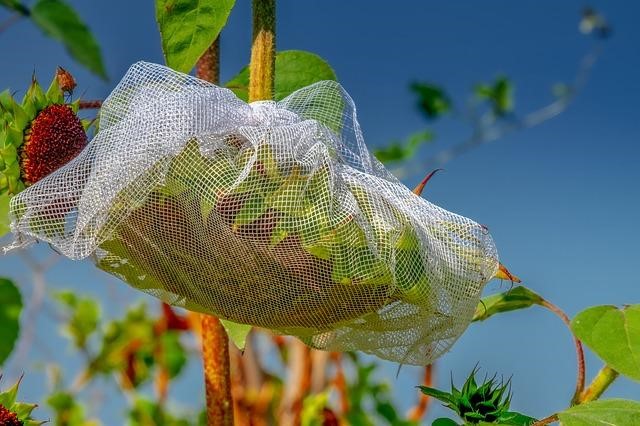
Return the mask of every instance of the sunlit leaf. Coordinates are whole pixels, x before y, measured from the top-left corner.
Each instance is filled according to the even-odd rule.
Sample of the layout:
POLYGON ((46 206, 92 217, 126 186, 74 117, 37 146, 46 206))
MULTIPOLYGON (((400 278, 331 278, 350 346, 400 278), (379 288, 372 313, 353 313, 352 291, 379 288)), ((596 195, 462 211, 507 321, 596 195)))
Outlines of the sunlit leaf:
MULTIPOLYGON (((322 80, 336 80, 336 74, 327 62, 317 55, 310 52, 294 50, 277 52, 275 62, 274 100, 280 100, 297 90, 301 88, 322 80)), ((240 98, 247 101, 248 97, 249 75, 249 68, 245 67, 238 74, 225 84, 225 87, 229 88, 240 98)))
POLYGON ((604 425, 627 426, 635 426, 639 424, 640 416, 640 402, 620 399, 611 399, 607 400, 599 400, 574 406, 558 414, 558 416, 563 426, 583 426, 604 425))
POLYGON ((571 323, 572 330, 579 339, 615 370, 635 380, 640 381, 640 305, 632 305, 621 308, 614 306, 597 306, 586 309, 577 315, 571 323))
POLYGON ((483 321, 496 314, 515 310, 524 309, 540 303, 544 300, 542 297, 527 288, 523 286, 518 286, 506 292, 496 294, 483 298, 477 307, 472 321, 483 321))
POLYGON ((234 343, 236 347, 242 351, 244 350, 246 343, 246 339, 252 328, 252 325, 241 324, 226 320, 220 320, 220 321, 225 329, 230 340, 234 343))
POLYGON ((22 308, 22 299, 19 290, 11 280, 4 278, 0 278, 0 365, 2 365, 12 351, 19 334, 19 319, 22 308))
POLYGON ((91 71, 104 79, 107 78, 99 46, 89 29, 71 6, 61 0, 37 0, 31 11, 31 18, 47 35, 63 43, 69 53, 73 58, 91 71))
POLYGON ((236 0, 155 0, 156 17, 159 27, 165 59, 168 66, 178 71, 188 73, 193 68, 200 57, 218 36, 225 24, 236 0))

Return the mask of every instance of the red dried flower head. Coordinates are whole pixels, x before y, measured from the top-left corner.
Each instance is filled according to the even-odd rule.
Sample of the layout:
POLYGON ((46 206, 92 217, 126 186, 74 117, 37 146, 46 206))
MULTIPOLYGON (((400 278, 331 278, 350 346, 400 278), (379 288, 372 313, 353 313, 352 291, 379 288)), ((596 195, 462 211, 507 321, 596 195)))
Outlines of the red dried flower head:
POLYGON ((11 411, 0 404, 0 425, 5 426, 23 426, 23 421, 19 420, 17 414, 11 411))
POLYGON ((30 127, 25 133, 25 140, 21 154, 21 167, 23 180, 28 185, 35 183, 66 164, 78 155, 87 143, 87 136, 79 119, 69 105, 49 105, 40 112, 32 122, 30 127))

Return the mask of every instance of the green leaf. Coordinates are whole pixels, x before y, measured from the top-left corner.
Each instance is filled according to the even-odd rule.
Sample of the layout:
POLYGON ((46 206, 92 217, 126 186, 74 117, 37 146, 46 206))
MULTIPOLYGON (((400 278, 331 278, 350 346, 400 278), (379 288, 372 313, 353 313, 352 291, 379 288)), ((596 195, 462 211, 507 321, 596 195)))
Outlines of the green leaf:
POLYGON ((423 386, 418 386, 421 392, 426 395, 434 398, 446 403, 453 403, 455 400, 454 396, 450 393, 438 390, 434 388, 423 386))
POLYGON ((104 79, 107 78, 99 46, 89 29, 80 18, 72 7, 61 0, 38 0, 32 9, 31 16, 34 22, 49 36, 61 42, 73 58, 92 72, 104 79))
POLYGON ((19 291, 13 282, 5 278, 0 278, 0 364, 1 366, 10 354, 18 337, 19 329, 19 319, 22 308, 22 299, 19 291))
POLYGON ((428 83, 413 83, 410 87, 413 92, 418 96, 418 105, 421 111, 424 112, 427 118, 436 118, 448 112, 451 108, 451 101, 442 88, 428 83))
POLYGON ((408 160, 413 157, 420 146, 433 140, 433 133, 429 130, 424 130, 422 131, 416 132, 408 137, 406 141, 394 141, 385 147, 376 149, 374 154, 378 160, 385 164, 390 163, 408 160))
POLYGON ((242 351, 244 350, 246 343, 246 339, 252 328, 252 325, 241 324, 226 320, 220 319, 221 322, 226 331, 228 336, 238 349, 242 351))
POLYGON ((487 100, 493 109, 494 113, 498 116, 503 116, 513 111, 514 102, 513 97, 513 86, 509 79, 503 76, 497 78, 493 84, 481 84, 477 86, 475 90, 476 94, 480 99, 487 100))
POLYGON ((64 329, 67 334, 72 338, 75 345, 79 348, 85 348, 87 341, 97 328, 100 316, 100 308, 96 300, 89 298, 81 298, 69 291, 63 291, 55 294, 55 298, 64 306, 68 309, 68 319, 64 329))
POLYGON ((10 221, 9 212, 10 202, 11 196, 7 193, 3 193, 5 194, 0 195, 0 237, 6 235, 10 230, 10 221))
POLYGON ((572 329, 576 336, 581 340, 610 366, 617 371, 635 380, 640 381, 640 305, 631 305, 620 309, 615 306, 597 306, 586 309, 577 315, 573 320, 571 324, 572 329))
POLYGON ((9 9, 19 13, 24 16, 28 16, 30 13, 29 9, 18 0, 0 0, 0 5, 1 5, 9 9))
POLYGON ((166 331, 160 338, 160 348, 161 346, 158 362, 167 369, 170 378, 174 378, 178 376, 187 362, 187 355, 180 341, 178 332, 172 331, 166 331))
POLYGON ((202 55, 217 37, 224 26, 236 0, 155 0, 156 17, 162 41, 162 47, 167 65, 175 70, 186 73, 190 72, 202 55))
POLYGON ((506 292, 496 294, 483 298, 481 302, 477 307, 472 321, 483 321, 496 314, 515 310, 524 309, 543 302, 543 298, 534 292, 523 286, 518 286, 506 292))
MULTIPOLYGON (((328 63, 319 56, 310 52, 295 50, 290 50, 276 53, 275 66, 274 97, 276 101, 283 99, 290 94, 301 88, 322 80, 331 80, 335 81, 337 78, 333 70, 328 63)), ((225 87, 229 88, 241 99, 248 101, 249 72, 249 68, 245 67, 238 74, 225 84, 225 87)))
POLYGON ((447 418, 438 418, 432 422, 432 426, 459 426, 458 423, 451 419, 447 418))
POLYGON ((620 399, 611 399, 607 400, 599 400, 574 406, 558 414, 558 416, 563 426, 584 426, 605 425, 628 426, 635 426, 639 424, 640 414, 640 402, 620 399))

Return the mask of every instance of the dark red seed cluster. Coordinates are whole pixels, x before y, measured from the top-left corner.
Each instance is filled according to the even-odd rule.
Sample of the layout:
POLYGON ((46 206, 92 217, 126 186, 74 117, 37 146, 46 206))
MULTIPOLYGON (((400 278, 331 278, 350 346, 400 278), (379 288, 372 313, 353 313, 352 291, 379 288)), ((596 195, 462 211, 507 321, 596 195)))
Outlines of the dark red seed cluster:
POLYGON ((21 157, 21 167, 23 180, 27 185, 35 183, 66 164, 78 155, 87 144, 87 136, 79 119, 68 105, 50 105, 41 111, 32 122, 30 127, 25 134, 25 142, 22 148, 21 157))
POLYGON ((9 410, 0 404, 0 426, 23 426, 23 422, 18 418, 17 414, 9 410))

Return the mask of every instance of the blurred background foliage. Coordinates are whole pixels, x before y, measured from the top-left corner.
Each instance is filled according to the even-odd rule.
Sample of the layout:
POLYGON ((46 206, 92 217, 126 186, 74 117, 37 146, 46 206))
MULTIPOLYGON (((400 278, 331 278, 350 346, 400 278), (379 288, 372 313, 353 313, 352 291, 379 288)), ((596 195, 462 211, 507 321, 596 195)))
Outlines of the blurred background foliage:
MULTIPOLYGON (((24 306, 18 284, 7 278, 0 279, 0 367, 13 351, 21 358, 34 343, 35 316, 45 313, 47 322, 57 324, 61 339, 54 351, 73 351, 81 362, 62 366, 43 358, 37 370, 23 371, 27 375, 46 371, 49 384, 42 413, 50 413, 52 424, 68 426, 104 424, 95 415, 97 406, 109 391, 123 393, 128 407, 121 409, 122 422, 131 425, 201 425, 206 423, 199 396, 188 407, 172 403, 176 381, 200 366, 199 320, 191 313, 154 301, 131 305, 124 300, 118 310, 104 308, 105 300, 50 285, 47 274, 59 262, 55 256, 23 256, 31 271, 34 288, 24 306)), ((452 384, 451 394, 433 389, 433 367, 424 367, 422 394, 413 391, 414 407, 404 413, 395 401, 391 387, 377 372, 381 365, 357 354, 326 353, 310 350, 298 341, 257 329, 247 337, 247 348, 231 348, 235 418, 238 424, 367 425, 409 425, 422 423, 429 408, 429 396, 441 399, 466 421, 476 423, 488 417, 476 417, 459 397, 469 391, 500 405, 494 420, 508 418, 503 424, 528 424, 531 418, 502 417, 511 398, 510 386, 491 380, 478 386, 474 380, 476 370, 472 371, 460 391, 452 384)), ((414 81, 407 85, 424 120, 423 127, 374 149, 375 156, 402 176, 442 165, 471 149, 515 131, 533 127, 563 112, 585 85, 604 42, 613 32, 603 16, 589 8, 582 13, 578 29, 593 39, 593 45, 581 61, 574 81, 553 86, 553 101, 529 112, 516 111, 516 88, 511 77, 504 74, 477 84, 463 101, 448 93, 446 88, 430 81, 414 81), (437 126, 444 116, 470 128, 469 137, 435 150, 424 160, 423 149, 438 142, 437 126)), ((72 59, 98 77, 108 78, 99 43, 86 23, 70 4, 60 0, 38 0, 30 5, 17 0, 0 0, 5 12, 0 23, 0 37, 6 37, 14 23, 24 19, 64 46, 72 59)), ((337 79, 336 73, 326 61, 311 52, 291 50, 279 52, 276 61, 276 96, 277 100, 298 88, 322 79, 337 79)), ((476 320, 483 320, 494 314, 542 303, 536 294, 515 289, 506 296, 488 298, 478 309, 476 320)), ((225 84, 245 100, 248 86, 248 70, 243 68, 225 84)), ((198 50, 174 56, 173 66, 187 72, 202 52, 198 50)), ((180 25, 179 16, 159 16, 160 31, 180 25)), ((216 19, 210 31, 220 31, 227 19, 216 19)), ((437 419, 433 425, 458 424, 454 420, 437 419)), ((176 46, 163 39, 165 54, 176 46)), ((616 366, 620 360, 603 355, 605 361, 616 366)), ((206 48, 210 42, 210 35, 197 42, 206 48)), ((233 6, 232 0, 224 3, 227 15, 233 6)), ((594 342, 596 353, 602 342, 594 342)), ((0 213, 7 214, 5 202, 0 213)), ((201 388, 191 393, 200 396, 201 388)))

